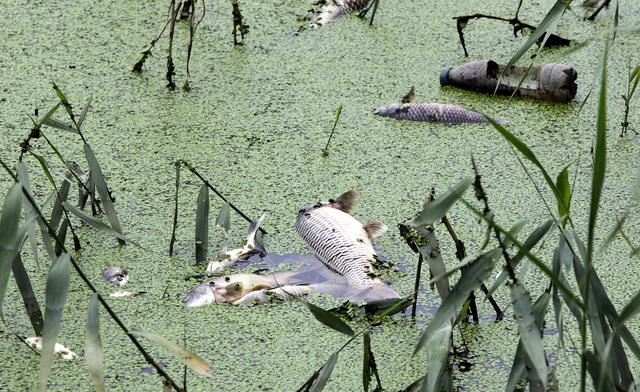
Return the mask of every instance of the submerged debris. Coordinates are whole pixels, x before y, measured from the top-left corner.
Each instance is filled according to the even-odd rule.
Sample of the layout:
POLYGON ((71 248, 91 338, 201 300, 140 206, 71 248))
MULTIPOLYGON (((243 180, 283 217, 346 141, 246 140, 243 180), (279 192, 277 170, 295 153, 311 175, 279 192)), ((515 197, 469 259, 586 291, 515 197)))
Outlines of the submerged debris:
POLYGON ((541 67, 511 67, 506 71, 503 66, 491 60, 478 60, 453 68, 444 68, 440 75, 440 85, 449 85, 468 90, 495 94, 513 95, 562 102, 569 102, 575 97, 577 90, 577 73, 574 68, 563 64, 546 64, 541 67))
POLYGON ((127 270, 120 267, 109 267, 103 271, 101 275, 103 279, 108 283, 121 287, 125 285, 129 280, 129 275, 127 270))
MULTIPOLYGON (((54 350, 54 355, 58 357, 68 361, 75 360, 78 358, 78 355, 65 346, 59 343, 55 343, 54 350)), ((42 351, 43 337, 31 337, 25 339, 25 342, 31 347, 35 349, 40 352, 42 351)))
POLYGON ((343 15, 353 11, 358 11, 364 9, 368 4, 370 0, 320 0, 313 5, 321 6, 319 11, 312 10, 310 20, 311 18, 310 28, 319 28, 343 15))

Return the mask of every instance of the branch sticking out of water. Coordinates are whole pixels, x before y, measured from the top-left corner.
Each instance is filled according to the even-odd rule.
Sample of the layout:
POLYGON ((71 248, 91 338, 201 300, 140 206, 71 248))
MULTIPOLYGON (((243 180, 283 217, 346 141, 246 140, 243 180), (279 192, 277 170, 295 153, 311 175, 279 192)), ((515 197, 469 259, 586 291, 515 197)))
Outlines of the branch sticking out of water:
MULTIPOLYGON (((535 31, 537 27, 521 21, 518 16, 520 8, 522 2, 520 2, 514 18, 509 18, 479 13, 467 15, 457 16, 453 18, 456 22, 456 26, 461 44, 464 51, 465 57, 469 57, 464 36, 464 30, 470 20, 477 19, 488 19, 506 22, 512 25, 514 36, 517 36, 519 32, 521 33, 525 30, 535 31)), ((545 45, 546 47, 563 46, 569 46, 572 41, 554 34, 549 34, 545 45)), ((538 45, 543 44, 544 36, 538 40, 538 45)))
POLYGON ((245 35, 249 33, 249 25, 244 24, 242 15, 240 10, 239 5, 237 0, 232 0, 233 12, 232 10, 233 22, 233 29, 234 45, 243 45, 245 35), (240 33, 240 41, 238 41, 237 34, 240 33))
POLYGON ((598 5, 597 3, 597 7, 590 16, 585 19, 592 21, 593 21, 602 10, 610 5, 611 0, 602 0, 598 5))
POLYGON ((171 4, 171 8, 169 9, 167 22, 165 24, 158 35, 152 40, 147 48, 142 52, 142 56, 139 61, 134 64, 132 71, 135 72, 140 73, 142 72, 142 68, 144 64, 148 57, 152 55, 152 52, 151 52, 155 45, 162 36, 164 32, 171 22, 171 17, 173 8, 173 4, 171 4))
POLYGON ((175 90, 175 84, 173 80, 173 76, 175 75, 175 68, 172 55, 173 49, 173 40, 175 28, 176 18, 179 11, 182 5, 180 1, 176 7, 175 0, 171 0, 171 11, 169 33, 169 43, 167 59, 167 73, 166 71, 167 87, 171 90, 175 90))

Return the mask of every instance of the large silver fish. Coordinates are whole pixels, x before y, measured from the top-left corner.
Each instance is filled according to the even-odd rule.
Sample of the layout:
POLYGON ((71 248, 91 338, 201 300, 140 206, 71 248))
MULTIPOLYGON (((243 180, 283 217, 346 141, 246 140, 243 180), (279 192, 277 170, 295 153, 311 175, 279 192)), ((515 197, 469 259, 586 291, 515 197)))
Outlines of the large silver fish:
POLYGON ((395 103, 373 110, 375 115, 390 117, 401 120, 407 120, 453 124, 468 123, 486 123, 487 121, 484 115, 462 107, 454 105, 434 103, 395 103))
POLYGON ((395 291, 381 281, 377 276, 377 272, 374 266, 379 260, 372 244, 372 239, 383 234, 388 229, 381 221, 370 221, 364 225, 350 214, 358 193, 349 190, 337 199, 308 205, 299 210, 295 226, 296 230, 323 263, 329 268, 344 277, 350 286, 362 289, 361 299, 395 298, 400 296, 395 291))
POLYGON ((370 0, 322 0, 315 3, 318 5, 322 5, 321 9, 317 12, 312 13, 310 28, 319 28, 323 26, 327 23, 336 19, 341 16, 350 12, 364 9, 368 4, 370 0))

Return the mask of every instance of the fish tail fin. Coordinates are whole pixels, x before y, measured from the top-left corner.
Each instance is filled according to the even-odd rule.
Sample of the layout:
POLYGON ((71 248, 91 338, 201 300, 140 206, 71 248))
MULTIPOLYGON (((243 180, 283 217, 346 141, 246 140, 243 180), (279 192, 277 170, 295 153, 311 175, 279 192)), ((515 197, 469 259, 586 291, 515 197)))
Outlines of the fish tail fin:
POLYGON ((262 242, 258 237, 258 231, 260 227, 266 216, 266 213, 263 213, 260 218, 256 221, 252 221, 249 227, 246 243, 244 247, 246 251, 254 251, 259 252, 262 256, 266 255, 266 251, 262 242))

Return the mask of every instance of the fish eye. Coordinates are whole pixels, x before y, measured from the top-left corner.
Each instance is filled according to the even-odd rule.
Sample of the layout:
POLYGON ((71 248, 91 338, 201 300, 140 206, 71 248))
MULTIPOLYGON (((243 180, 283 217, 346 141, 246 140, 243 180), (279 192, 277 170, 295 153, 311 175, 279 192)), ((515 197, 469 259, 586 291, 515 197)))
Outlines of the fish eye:
POLYGON ((228 276, 225 277, 225 282, 229 282, 230 281, 230 277, 228 276))
POLYGON ((333 199, 329 199, 328 201, 329 203, 333 203, 336 201, 333 199))

